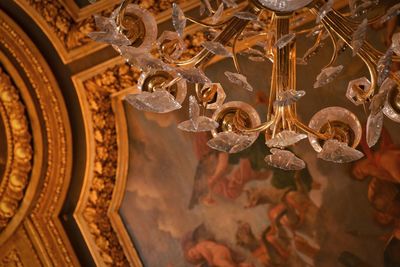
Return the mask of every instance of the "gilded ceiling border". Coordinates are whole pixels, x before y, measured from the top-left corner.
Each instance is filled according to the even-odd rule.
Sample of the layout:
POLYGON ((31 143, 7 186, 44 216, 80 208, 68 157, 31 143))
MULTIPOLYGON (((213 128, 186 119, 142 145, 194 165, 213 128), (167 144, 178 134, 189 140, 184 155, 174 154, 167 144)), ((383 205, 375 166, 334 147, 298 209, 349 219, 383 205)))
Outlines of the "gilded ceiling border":
MULTIPOLYGON (((117 131, 114 112, 112 105, 112 95, 135 85, 139 76, 138 71, 123 63, 122 59, 116 58, 78 74, 72 78, 76 88, 83 113, 86 134, 87 154, 85 176, 80 198, 74 213, 74 217, 83 235, 97 266, 141 266, 140 261, 132 245, 126 246, 117 232, 123 229, 114 227, 110 219, 110 209, 113 196, 124 193, 124 186, 116 188, 117 170, 119 166, 119 149, 117 137, 117 131)), ((119 211, 115 208, 111 213, 119 211)))
MULTIPOLYGON (((138 267, 142 266, 140 259, 123 224, 118 212, 125 190, 128 152, 126 145, 119 145, 127 143, 127 132, 125 124, 125 115, 121 105, 121 97, 135 88, 140 74, 138 70, 126 64, 122 58, 117 57, 82 72, 72 77, 79 99, 84 120, 87 152, 85 175, 80 197, 74 213, 74 217, 79 227, 97 266, 122 266, 129 265, 138 267)), ((187 49, 183 57, 187 58, 193 56, 201 50, 205 37, 203 33, 199 31, 199 27, 192 25, 188 30, 185 40, 187 49)))
POLYGON ((23 31, 0 9, 0 45, 7 53, 24 76, 26 81, 32 89, 31 94, 36 99, 35 104, 32 100, 26 102, 28 115, 33 105, 40 115, 43 125, 39 121, 31 120, 32 128, 42 128, 43 134, 43 145, 38 142, 34 144, 35 153, 39 150, 44 150, 46 162, 40 175, 42 179, 34 198, 35 202, 29 203, 32 207, 29 214, 24 220, 23 224, 44 266, 80 266, 78 262, 60 221, 58 217, 65 199, 71 177, 72 157, 72 140, 70 126, 66 109, 60 89, 49 67, 38 50, 23 31))
MULTIPOLYGON (((18 5, 28 14, 48 37, 63 61, 66 64, 95 52, 105 47, 105 44, 94 42, 86 35, 96 29, 94 21, 93 14, 100 13, 104 15, 110 14, 112 10, 116 7, 115 3, 120 1, 104 0, 92 5, 79 9, 75 3, 71 3, 72 0, 44 0, 40 1, 30 0, 15 0, 18 5)), ((152 9, 149 4, 150 9, 156 17, 157 22, 161 23, 169 19, 171 15, 171 0, 161 0, 154 4, 160 8, 156 10, 152 9)), ((199 5, 199 0, 180 0, 183 10, 189 10, 199 5)), ((142 5, 147 5, 146 0, 142 0, 142 5)))
MULTIPOLYGON (((40 176, 42 161, 42 152, 38 151, 33 155, 31 127, 26 110, 27 109, 20 97, 20 92, 24 91, 23 96, 26 100, 29 96, 27 89, 16 71, 0 51, 0 61, 4 67, 0 67, 0 113, 6 129, 7 149, 7 159, 5 172, 1 180, 0 195, 0 244, 10 237, 21 222, 25 216, 28 208, 33 199, 33 194, 36 190, 40 176), (16 88, 8 72, 13 72, 13 79, 18 80, 18 87, 21 91, 16 88), (29 183, 29 188, 25 190, 28 185, 29 183)), ((34 140, 40 145, 41 132, 40 129, 35 129, 34 140)), ((37 114, 30 113, 30 118, 37 121, 37 114)))

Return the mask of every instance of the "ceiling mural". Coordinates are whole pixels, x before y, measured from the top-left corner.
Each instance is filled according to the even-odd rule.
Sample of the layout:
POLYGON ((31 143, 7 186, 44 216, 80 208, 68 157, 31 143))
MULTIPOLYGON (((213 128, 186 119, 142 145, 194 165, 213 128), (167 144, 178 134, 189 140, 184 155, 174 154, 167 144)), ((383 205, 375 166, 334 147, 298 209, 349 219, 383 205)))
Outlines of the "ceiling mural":
MULTIPOLYGON (((110 0, 0 0, 0 266, 116 266, 171 267, 210 266, 223 267, 294 266, 399 267, 400 247, 399 126, 386 118, 381 138, 372 149, 363 138, 358 148, 366 156, 353 163, 339 165, 320 161, 305 140, 289 149, 306 160, 306 168, 301 171, 283 171, 264 164, 266 137, 262 134, 252 147, 237 154, 230 154, 212 150, 205 144, 212 134, 206 133, 187 134, 177 128, 193 110, 193 103, 183 101, 181 110, 166 114, 137 111, 126 99, 140 92, 138 85, 144 78, 139 69, 130 65, 107 44, 93 41, 87 34, 98 30, 94 15, 110 16, 121 1, 110 0)), ((358 116, 363 127, 367 124, 367 110, 356 108, 345 98, 348 82, 355 77, 369 76, 360 59, 353 58, 349 49, 338 52, 338 62, 345 67, 335 82, 316 89, 310 88, 322 67, 329 62, 333 48, 329 39, 318 35, 305 37, 315 16, 303 8, 296 13, 288 29, 302 32, 297 48, 298 60, 302 57, 309 63, 297 67, 298 87, 306 89, 308 97, 296 112, 306 122, 312 118, 314 111, 327 105, 345 107, 358 116)), ((225 86, 227 101, 245 101, 254 107, 259 114, 267 114, 269 98, 264 88, 268 88, 273 70, 269 60, 249 49, 261 44, 263 34, 259 27, 247 26, 248 38, 237 42, 238 59, 217 56, 208 62, 205 74, 225 86), (223 71, 233 71, 238 61, 247 74, 248 81, 254 88, 253 93, 235 88, 223 71)), ((208 1, 182 0, 140 0, 139 4, 153 15, 159 28, 173 30, 172 3, 178 3, 184 13, 194 17, 194 21, 202 19, 198 11, 201 6, 206 12, 208 1)), ((211 41, 217 31, 209 28, 210 18, 196 24, 189 21, 182 39, 186 49, 180 59, 188 60, 203 50, 204 44, 211 41)), ((381 51, 385 50, 393 34, 400 30, 396 25, 371 23, 369 40, 381 51)), ((336 0, 333 6, 349 16, 348 1, 336 0)), ((242 0, 221 17, 221 21, 246 5, 242 0)), ((281 8, 273 1, 251 0, 259 6, 281 8)), ((266 11, 260 17, 260 23, 269 24, 274 17, 266 11)), ((375 16, 389 7, 385 4, 370 12, 375 16)), ((229 6, 232 1, 215 1, 210 3, 229 6)), ((198 91, 193 86, 187 86, 188 95, 198 91)), ((157 51, 152 51, 154 58, 161 56, 157 51)))

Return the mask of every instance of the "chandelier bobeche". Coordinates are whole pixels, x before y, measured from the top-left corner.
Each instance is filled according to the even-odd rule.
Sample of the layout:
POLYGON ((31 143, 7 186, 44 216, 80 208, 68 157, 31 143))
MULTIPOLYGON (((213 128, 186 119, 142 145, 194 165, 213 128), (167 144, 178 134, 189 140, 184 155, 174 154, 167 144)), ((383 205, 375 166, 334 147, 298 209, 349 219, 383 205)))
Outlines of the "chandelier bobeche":
MULTIPOLYGON (((193 84, 194 89, 189 98, 189 119, 179 124, 179 129, 191 132, 211 131, 213 137, 207 144, 214 149, 230 153, 237 153, 249 147, 257 138, 260 133, 265 133, 266 143, 272 153, 264 158, 268 165, 287 170, 301 170, 306 164, 292 152, 286 148, 307 137, 320 159, 340 163, 350 162, 363 157, 363 153, 355 149, 361 140, 362 128, 356 116, 345 108, 337 107, 328 107, 316 113, 307 125, 300 121, 296 112, 296 104, 306 93, 296 90, 296 64, 306 64, 309 57, 316 53, 323 39, 329 36, 333 43, 335 51, 329 64, 322 69, 313 87, 320 87, 333 81, 343 69, 341 65, 335 66, 337 55, 348 46, 368 67, 370 78, 357 78, 349 83, 346 95, 355 105, 368 105, 370 110, 366 130, 366 139, 370 148, 376 144, 381 133, 384 115, 396 122, 400 122, 400 96, 398 88, 400 76, 390 70, 392 62, 400 61, 400 35, 394 35, 392 46, 383 54, 372 47, 365 39, 369 22, 365 18, 361 23, 352 18, 364 16, 378 1, 350 0, 351 16, 345 16, 332 8, 333 0, 248 0, 241 10, 235 0, 225 0, 211 3, 207 0, 201 0, 200 12, 211 15, 205 22, 187 18, 177 3, 172 4, 172 20, 175 31, 166 31, 158 35, 156 19, 133 0, 124 0, 109 18, 96 16, 95 21, 99 31, 90 33, 92 39, 110 44, 131 64, 141 69, 142 73, 138 83, 139 93, 126 96, 126 100, 137 109, 150 112, 164 113, 179 109, 188 94, 188 84, 193 84), (268 59, 273 65, 268 111, 264 123, 251 105, 239 101, 225 102, 225 91, 220 83, 211 80, 204 74, 204 69, 214 56, 232 57, 237 72, 224 72, 228 79, 234 86, 249 91, 253 90, 240 66, 237 57, 237 41, 253 35, 263 39, 262 50, 249 48, 245 52, 251 60, 258 61, 268 59), (295 12, 305 8, 316 16, 316 26, 308 32, 316 38, 316 43, 306 53, 303 58, 296 58, 296 36, 301 32, 290 32, 289 25, 294 19, 295 12), (188 20, 211 30, 215 35, 215 39, 202 43, 203 49, 194 57, 184 60, 180 58, 185 51, 184 32, 188 20), (262 32, 251 33, 247 27, 252 24, 262 28, 262 32), (270 14, 268 22, 259 19, 264 12, 270 14), (235 10, 229 17, 224 13, 227 9, 235 10), (211 110, 215 110, 210 117, 204 116, 211 110)), ((382 23, 398 15, 400 8, 399 3, 387 10, 386 14, 378 19, 382 23)))

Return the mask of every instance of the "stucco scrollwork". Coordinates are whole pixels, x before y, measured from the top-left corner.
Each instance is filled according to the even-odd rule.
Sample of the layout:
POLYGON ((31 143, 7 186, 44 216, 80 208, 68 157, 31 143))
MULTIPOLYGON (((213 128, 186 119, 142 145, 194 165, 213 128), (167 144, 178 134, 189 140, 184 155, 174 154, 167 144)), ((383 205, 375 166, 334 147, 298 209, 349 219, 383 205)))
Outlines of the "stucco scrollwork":
POLYGON ((28 183, 29 173, 32 167, 32 159, 33 155, 31 141, 31 134, 29 130, 28 120, 26 116, 24 104, 22 103, 17 90, 12 83, 10 78, 0 66, 0 103, 6 128, 8 155, 5 174, 1 182, 0 193, 0 232, 5 228, 10 220, 16 213, 20 203, 24 195, 24 190, 28 183))

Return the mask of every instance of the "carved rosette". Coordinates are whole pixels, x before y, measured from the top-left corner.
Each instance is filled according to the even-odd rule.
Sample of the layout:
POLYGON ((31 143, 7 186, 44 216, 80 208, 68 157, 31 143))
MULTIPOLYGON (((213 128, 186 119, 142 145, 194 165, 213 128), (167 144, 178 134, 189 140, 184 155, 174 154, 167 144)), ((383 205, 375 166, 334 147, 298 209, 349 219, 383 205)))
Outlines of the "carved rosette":
POLYGON ((24 196, 24 190, 28 183, 29 174, 32 168, 32 159, 33 155, 31 143, 31 135, 29 128, 28 121, 24 105, 21 101, 18 92, 12 83, 10 77, 0 67, 0 103, 6 128, 8 152, 8 158, 6 164, 6 170, 3 179, 1 180, 0 195, 0 232, 6 227, 11 218, 15 215, 24 196))

